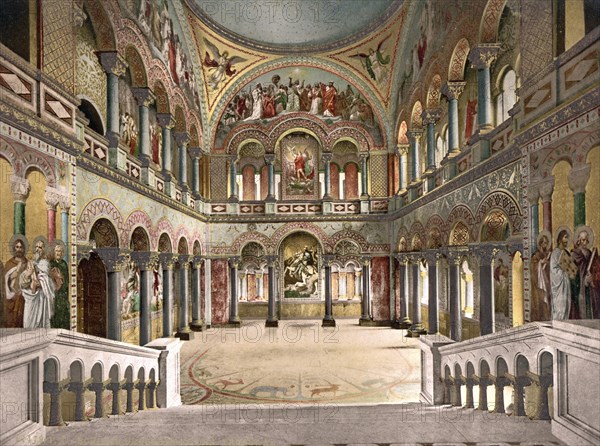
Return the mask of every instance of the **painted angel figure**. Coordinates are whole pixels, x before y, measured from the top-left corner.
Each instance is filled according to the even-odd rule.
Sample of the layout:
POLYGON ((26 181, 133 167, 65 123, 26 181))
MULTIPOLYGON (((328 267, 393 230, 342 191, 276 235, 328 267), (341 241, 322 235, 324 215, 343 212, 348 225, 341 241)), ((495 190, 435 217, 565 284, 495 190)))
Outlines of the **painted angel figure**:
POLYGON ((387 66, 390 62, 390 54, 384 57, 382 53, 383 51, 383 45, 389 36, 387 36, 379 43, 376 50, 372 48, 369 49, 369 54, 359 53, 349 56, 352 57, 359 57, 363 65, 372 79, 381 84, 387 80, 388 76, 388 68, 387 66))
POLYGON ((237 56, 229 57, 228 51, 224 51, 221 53, 216 46, 204 38, 205 43, 212 54, 212 59, 208 51, 205 52, 205 57, 203 61, 203 65, 209 68, 211 72, 208 78, 208 83, 212 90, 217 90, 220 83, 224 81, 226 77, 234 75, 237 71, 231 68, 234 64, 246 61, 243 57, 237 56))

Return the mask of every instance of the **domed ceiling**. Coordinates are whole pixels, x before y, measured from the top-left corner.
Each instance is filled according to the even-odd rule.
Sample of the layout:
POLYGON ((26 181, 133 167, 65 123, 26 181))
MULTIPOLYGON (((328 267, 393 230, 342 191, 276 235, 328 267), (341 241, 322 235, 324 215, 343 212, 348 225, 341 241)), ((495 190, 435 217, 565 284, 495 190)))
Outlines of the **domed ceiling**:
POLYGON ((303 0, 263 0, 243 1, 226 0, 222 1, 208 0, 184 0, 199 19, 219 35, 248 48, 274 54, 285 54, 316 53, 330 51, 352 44, 381 28, 389 18, 393 16, 403 4, 404 0, 341 0, 322 2, 303 0))

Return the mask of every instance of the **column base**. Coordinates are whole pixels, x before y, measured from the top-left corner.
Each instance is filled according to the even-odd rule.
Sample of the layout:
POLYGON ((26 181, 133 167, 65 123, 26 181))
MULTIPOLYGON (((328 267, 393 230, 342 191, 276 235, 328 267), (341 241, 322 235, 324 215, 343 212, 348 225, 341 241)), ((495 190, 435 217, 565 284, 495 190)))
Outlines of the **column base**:
POLYGON ((228 328, 237 328, 241 326, 242 325, 242 321, 240 320, 235 320, 233 321, 229 321, 225 324, 221 325, 221 327, 228 328))
POLYGON ((278 320, 266 320, 265 325, 265 327, 269 328, 273 328, 278 327, 278 320))
POLYGON ((192 331, 197 332, 201 332, 206 330, 207 329, 206 326, 203 321, 193 321, 190 323, 190 327, 192 331))
POLYGON ((391 328, 396 329, 407 329, 411 327, 413 323, 409 320, 403 321, 405 320, 395 320, 391 322, 391 328))
POLYGON ((174 336, 184 341, 189 341, 194 339, 195 337, 195 333, 191 331, 178 331, 174 336))
POLYGON ((408 329, 407 333, 407 337, 420 337, 421 335, 425 335, 427 334, 427 330, 423 328, 422 324, 414 324, 408 329))
POLYGON ((336 325, 336 323, 334 319, 325 319, 325 317, 322 321, 322 327, 335 327, 336 325))
POLYGON ((391 326, 391 321, 384 321, 386 320, 381 321, 377 321, 369 319, 368 320, 364 319, 360 319, 359 322, 359 326, 375 327, 390 326, 391 326))

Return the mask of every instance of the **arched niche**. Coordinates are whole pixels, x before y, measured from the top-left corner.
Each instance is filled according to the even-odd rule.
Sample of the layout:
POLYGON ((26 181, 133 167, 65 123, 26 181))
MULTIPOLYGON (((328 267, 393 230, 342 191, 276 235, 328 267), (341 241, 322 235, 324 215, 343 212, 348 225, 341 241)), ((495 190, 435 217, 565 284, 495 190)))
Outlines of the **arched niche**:
POLYGON ((282 264, 281 275, 281 281, 282 295, 284 299, 320 299, 319 278, 320 259, 322 251, 319 242, 313 235, 303 232, 296 232, 287 236, 281 243, 279 252, 282 264))

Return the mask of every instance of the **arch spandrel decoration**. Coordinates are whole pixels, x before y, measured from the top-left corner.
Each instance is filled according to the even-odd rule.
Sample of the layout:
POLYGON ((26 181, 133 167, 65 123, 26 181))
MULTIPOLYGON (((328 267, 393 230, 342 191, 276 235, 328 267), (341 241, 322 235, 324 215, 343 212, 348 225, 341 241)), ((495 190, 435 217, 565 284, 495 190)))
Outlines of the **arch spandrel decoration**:
POLYGON ((512 233, 519 233, 522 231, 523 219, 522 212, 515 199, 508 193, 501 191, 496 191, 484 198, 480 204, 474 219, 474 224, 478 226, 482 225, 484 219, 492 209, 498 209, 504 212, 510 222, 512 233))

